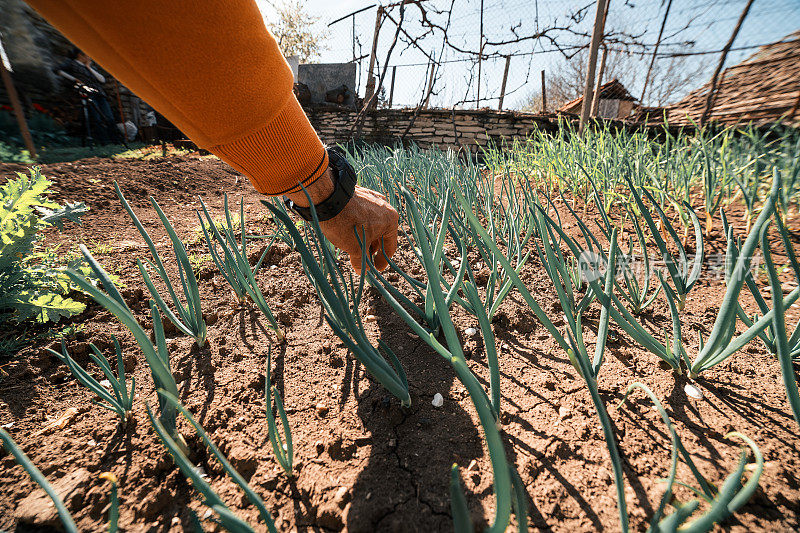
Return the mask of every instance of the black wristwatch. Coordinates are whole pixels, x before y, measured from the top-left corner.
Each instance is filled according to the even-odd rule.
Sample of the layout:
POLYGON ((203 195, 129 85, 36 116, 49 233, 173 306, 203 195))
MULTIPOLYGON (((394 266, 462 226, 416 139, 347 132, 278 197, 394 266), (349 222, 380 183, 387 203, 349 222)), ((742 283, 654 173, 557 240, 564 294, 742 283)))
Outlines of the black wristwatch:
MULTIPOLYGON (((334 182, 334 191, 328 198, 318 204, 314 205, 318 220, 323 221, 332 219, 342 211, 354 194, 357 178, 353 168, 343 156, 331 149, 327 149, 330 169, 331 169, 334 182)), ((284 201, 288 209, 292 210, 305 220, 309 221, 313 219, 310 207, 302 207, 295 204, 289 199, 285 197, 284 201)))

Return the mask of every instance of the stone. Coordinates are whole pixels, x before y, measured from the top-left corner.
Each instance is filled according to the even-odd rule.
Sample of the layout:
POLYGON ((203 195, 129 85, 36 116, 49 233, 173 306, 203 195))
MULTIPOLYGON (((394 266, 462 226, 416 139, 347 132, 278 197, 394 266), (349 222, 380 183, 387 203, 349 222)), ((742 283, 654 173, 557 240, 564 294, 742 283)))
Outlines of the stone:
MULTIPOLYGON (((16 508, 15 515, 17 519, 21 523, 42 527, 47 526, 55 526, 60 523, 57 512, 50 497, 41 488, 37 488, 20 501, 16 508)), ((82 500, 89 486, 91 476, 88 470, 81 468, 69 473, 60 479, 50 482, 53 488, 68 508, 73 500, 82 500)))
POLYGON ((334 496, 333 500, 339 507, 343 509, 350 500, 350 494, 348 488, 342 485, 336 492, 334 496))
POLYGON ((344 525, 342 517, 342 511, 335 502, 325 502, 318 507, 316 524, 323 528, 338 531, 342 529, 344 525))
POLYGON ((237 472, 247 479, 249 479, 255 472, 258 465, 257 458, 252 450, 240 444, 237 444, 233 446, 228 455, 228 459, 237 472))

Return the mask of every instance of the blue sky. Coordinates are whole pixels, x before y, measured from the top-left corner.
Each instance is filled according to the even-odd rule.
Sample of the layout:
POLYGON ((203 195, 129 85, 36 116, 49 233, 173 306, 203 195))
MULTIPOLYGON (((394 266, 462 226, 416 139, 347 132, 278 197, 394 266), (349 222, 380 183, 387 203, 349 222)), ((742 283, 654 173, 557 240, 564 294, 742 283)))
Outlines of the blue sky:
MULTIPOLYGON (((660 52, 712 51, 721 49, 731 33, 747 0, 673 0, 660 52), (693 41, 693 47, 686 46, 685 41, 693 41)), ((568 22, 569 15, 579 7, 590 6, 585 17, 574 27, 590 33, 595 11, 589 0, 570 2, 559 0, 484 0, 484 32, 488 41, 507 40, 513 36, 512 27, 521 35, 533 33, 535 29, 568 22)), ((539 82, 539 70, 550 72, 563 65, 563 56, 542 39, 494 48, 504 54, 519 54, 511 59, 507 89, 506 107, 515 107, 539 82)), ((800 0, 756 0, 733 47, 738 48, 773 42, 800 28, 800 0)), ((463 99, 474 99, 476 86, 474 66, 461 54, 447 49, 440 58, 441 38, 437 35, 421 42, 424 49, 445 61, 432 104, 446 106, 463 99)), ((638 35, 639 42, 655 43, 667 0, 611 0, 606 32, 616 30, 638 35)), ((389 64, 398 65, 394 99, 395 104, 415 105, 424 89, 428 59, 421 51, 398 44, 389 64)), ((472 50, 477 49, 479 40, 480 0, 455 0, 450 32, 453 43, 472 50)), ((345 62, 352 59, 352 22, 348 20, 331 26, 326 42, 328 47, 319 58, 319 62, 345 62)), ((310 0, 304 3, 308 11, 320 17, 319 28, 325 28, 330 21, 377 2, 358 0, 331 1, 310 0)), ((484 60, 481 79, 481 97, 498 96, 504 64, 504 59, 484 60)), ((369 54, 377 11, 374 7, 356 16, 355 34, 361 45, 360 54, 369 54)), ((687 62, 687 68, 703 68, 692 88, 702 85, 711 75, 719 54, 695 55, 687 62)), ((639 95, 648 60, 634 54, 630 59, 637 62, 637 74, 628 79, 628 87, 634 95, 639 95)), ((380 34, 378 58, 383 59, 394 35, 395 26, 388 21, 380 34)), ((421 29, 416 8, 407 7, 405 29, 416 36, 421 29)), ((586 44, 587 39, 562 33, 558 37, 563 46, 580 46, 586 44)), ((731 52, 726 65, 735 64, 755 51, 751 49, 731 52)), ((450 0, 429 0, 426 5, 442 8, 450 6, 450 0)), ((258 0, 267 19, 275 13, 264 0, 258 0)), ((497 100, 488 100, 484 105, 497 106, 497 100)), ((399 11, 396 7, 392 12, 396 19, 399 11)), ((363 75, 359 92, 363 93, 363 75)), ((674 100, 684 95, 675 93, 674 100)), ((363 73, 367 63, 363 60, 363 73)))

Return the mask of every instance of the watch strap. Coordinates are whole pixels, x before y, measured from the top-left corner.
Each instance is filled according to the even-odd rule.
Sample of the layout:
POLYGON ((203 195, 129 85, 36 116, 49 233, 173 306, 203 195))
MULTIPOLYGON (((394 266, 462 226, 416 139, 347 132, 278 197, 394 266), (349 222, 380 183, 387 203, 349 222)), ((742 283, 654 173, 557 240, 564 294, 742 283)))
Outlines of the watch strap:
MULTIPOLYGON (((319 222, 326 221, 332 219, 342 211, 354 194, 357 178, 354 170, 345 157, 331 149, 327 149, 329 162, 329 167, 332 171, 334 183, 334 190, 329 197, 314 206, 319 222)), ((311 207, 302 207, 295 204, 290 199, 285 199, 285 204, 302 218, 308 221, 313 220, 311 207)))

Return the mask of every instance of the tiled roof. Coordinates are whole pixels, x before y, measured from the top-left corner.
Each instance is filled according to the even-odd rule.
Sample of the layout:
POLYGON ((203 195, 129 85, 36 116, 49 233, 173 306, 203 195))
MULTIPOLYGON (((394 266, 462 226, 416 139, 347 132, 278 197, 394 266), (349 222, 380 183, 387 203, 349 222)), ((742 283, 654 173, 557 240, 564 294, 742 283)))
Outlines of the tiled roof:
MULTIPOLYGON (((800 127, 800 30, 775 43, 763 46, 754 54, 742 62, 722 71, 709 120, 722 124, 751 123, 758 125, 773 123, 778 121, 800 127)), ((710 88, 710 81, 677 103, 667 107, 667 118, 670 124, 686 124, 699 121, 705 108, 707 95, 710 88)))
MULTIPOLYGON (((600 86, 600 99, 636 100, 619 81, 618 79, 614 79, 605 83, 600 86)), ((557 111, 564 112, 576 112, 583 100, 583 96, 574 99, 561 106, 557 111)))

